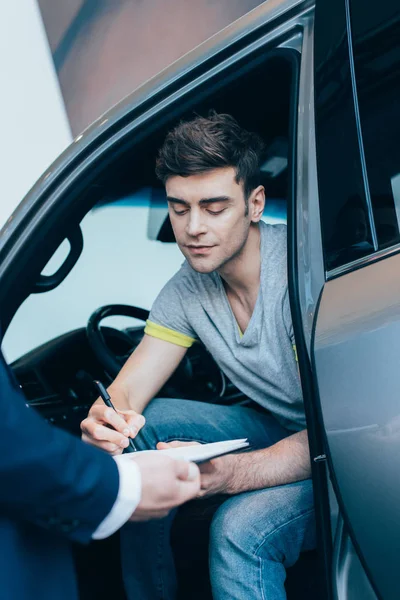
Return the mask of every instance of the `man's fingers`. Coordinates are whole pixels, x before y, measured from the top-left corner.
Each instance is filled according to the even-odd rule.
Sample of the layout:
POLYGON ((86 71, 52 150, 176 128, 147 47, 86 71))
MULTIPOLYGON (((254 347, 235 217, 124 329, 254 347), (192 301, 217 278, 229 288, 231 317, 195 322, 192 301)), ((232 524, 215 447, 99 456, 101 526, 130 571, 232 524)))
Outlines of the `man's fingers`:
POLYGON ((158 450, 167 449, 168 447, 167 443, 161 442, 160 442, 156 444, 156 447, 158 450))
POLYGON ((187 479, 184 481, 179 481, 179 493, 178 500, 176 503, 176 507, 198 496, 200 491, 200 477, 197 475, 195 479, 187 479))
POLYGON ((145 424, 145 418, 143 415, 136 413, 132 413, 127 412, 125 415, 126 423, 130 431, 130 437, 134 438, 143 427, 145 424))
POLYGON ((187 477, 187 481, 195 481, 199 480, 200 482, 200 472, 198 467, 195 463, 191 462, 189 464, 189 471, 187 477))
POLYGON ((199 469, 195 463, 181 460, 176 461, 175 467, 175 471, 178 479, 182 481, 195 481, 200 478, 200 473, 199 469))
POLYGON ((184 442, 176 440, 169 442, 158 442, 156 446, 159 450, 163 449, 174 448, 183 447, 187 446, 200 445, 199 442, 192 441, 190 442, 184 442))
POLYGON ((186 461, 181 460, 177 460, 174 465, 174 467, 175 473, 178 479, 182 481, 186 481, 188 479, 189 473, 189 463, 186 461))
POLYGON ((102 441, 98 441, 94 442, 93 439, 85 434, 82 435, 82 440, 86 443, 90 445, 94 445, 98 448, 102 449, 108 453, 113 455, 122 453, 123 449, 121 446, 108 442, 102 441))
POLYGON ((94 404, 91 409, 90 413, 90 417, 97 421, 109 424, 117 431, 121 433, 126 436, 129 436, 130 433, 125 414, 115 411, 110 407, 94 404))
POLYGON ((85 436, 84 441, 87 441, 86 438, 91 438, 92 443, 98 444, 98 442, 103 441, 114 444, 122 448, 126 448, 129 444, 128 438, 124 435, 99 423, 92 419, 88 418, 81 422, 81 430, 85 436))

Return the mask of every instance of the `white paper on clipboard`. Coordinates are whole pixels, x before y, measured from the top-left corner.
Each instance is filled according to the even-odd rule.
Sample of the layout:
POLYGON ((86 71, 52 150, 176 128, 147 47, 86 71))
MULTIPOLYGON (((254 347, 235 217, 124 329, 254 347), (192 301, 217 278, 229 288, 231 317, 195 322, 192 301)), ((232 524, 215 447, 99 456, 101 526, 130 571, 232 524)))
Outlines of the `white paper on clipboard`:
MULTIPOLYGON (((168 456, 177 459, 185 460, 197 463, 206 461, 224 454, 230 453, 239 449, 245 448, 249 446, 247 438, 230 440, 219 442, 174 448, 170 448, 161 450, 149 450, 141 451, 140 454, 151 452, 168 456)), ((125 456, 134 456, 132 453, 125 456)))

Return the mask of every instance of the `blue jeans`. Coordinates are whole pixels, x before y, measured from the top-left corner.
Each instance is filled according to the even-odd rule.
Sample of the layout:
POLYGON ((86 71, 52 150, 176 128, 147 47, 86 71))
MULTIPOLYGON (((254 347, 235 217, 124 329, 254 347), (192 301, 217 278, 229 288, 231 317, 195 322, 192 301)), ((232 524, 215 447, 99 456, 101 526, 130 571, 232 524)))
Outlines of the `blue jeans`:
MULTIPOLYGON (((219 507, 212 520, 210 536, 210 575, 214 600, 284 600, 286 596, 284 586, 287 568, 295 563, 301 551, 313 549, 315 545, 315 527, 311 479, 297 483, 244 493, 229 498, 219 507)), ((183 441, 197 441, 205 443, 247 437, 253 448, 266 448, 291 434, 270 415, 245 406, 222 406, 186 400, 164 398, 152 400, 145 412, 146 425, 135 441, 139 449, 155 448, 157 442, 177 439, 183 441)), ((156 521, 125 525, 121 531, 121 548, 124 582, 128 600, 174 600, 177 588, 175 570, 170 541, 170 530, 175 510, 167 518, 156 521)))

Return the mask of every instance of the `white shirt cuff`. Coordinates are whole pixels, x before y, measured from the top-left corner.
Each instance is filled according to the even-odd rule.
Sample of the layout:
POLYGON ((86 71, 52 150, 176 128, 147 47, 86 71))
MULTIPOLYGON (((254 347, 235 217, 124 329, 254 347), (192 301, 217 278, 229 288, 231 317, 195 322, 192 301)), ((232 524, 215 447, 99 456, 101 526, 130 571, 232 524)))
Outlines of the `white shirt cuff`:
POLYGON ((139 468, 134 460, 127 460, 127 455, 119 455, 114 457, 119 471, 119 489, 117 497, 113 506, 110 512, 99 525, 91 537, 94 539, 102 539, 110 536, 122 526, 132 515, 140 501, 141 495, 141 476, 139 468))

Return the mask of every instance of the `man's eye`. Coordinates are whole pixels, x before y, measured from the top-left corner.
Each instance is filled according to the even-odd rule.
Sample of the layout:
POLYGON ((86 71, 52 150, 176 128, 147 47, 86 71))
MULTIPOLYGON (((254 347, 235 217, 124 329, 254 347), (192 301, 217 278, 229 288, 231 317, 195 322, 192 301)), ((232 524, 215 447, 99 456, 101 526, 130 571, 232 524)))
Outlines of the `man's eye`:
POLYGON ((184 210, 178 211, 175 209, 174 208, 174 213, 177 215, 183 215, 187 213, 187 210, 184 210))
POLYGON ((217 211, 215 211, 208 209, 207 212, 212 215, 218 215, 222 213, 223 211, 224 213, 225 208, 217 211))

